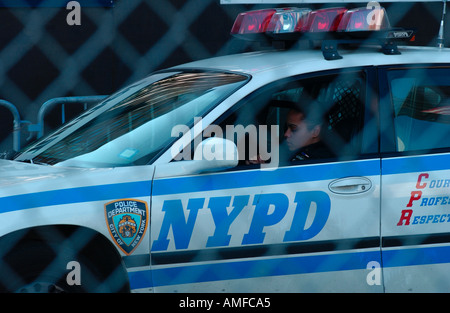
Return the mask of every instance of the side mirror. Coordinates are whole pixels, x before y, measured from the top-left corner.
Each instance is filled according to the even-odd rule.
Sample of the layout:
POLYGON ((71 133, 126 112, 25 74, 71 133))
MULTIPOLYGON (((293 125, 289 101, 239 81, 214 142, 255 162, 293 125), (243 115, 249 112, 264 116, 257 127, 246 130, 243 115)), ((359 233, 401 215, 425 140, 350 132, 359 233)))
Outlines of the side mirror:
POLYGON ((216 166, 221 167, 223 166, 227 168, 236 166, 238 163, 238 150, 236 144, 232 141, 225 139, 216 137, 212 137, 204 140, 199 144, 195 150, 194 155, 194 160, 204 160, 208 162, 210 166, 214 167, 216 166))
POLYGON ((213 171, 218 171, 234 167, 238 165, 239 159, 238 150, 236 144, 232 141, 225 139, 216 137, 212 137, 204 140, 196 147, 193 160, 178 161, 166 164, 158 165, 155 171, 155 178, 159 178, 198 174, 213 171))

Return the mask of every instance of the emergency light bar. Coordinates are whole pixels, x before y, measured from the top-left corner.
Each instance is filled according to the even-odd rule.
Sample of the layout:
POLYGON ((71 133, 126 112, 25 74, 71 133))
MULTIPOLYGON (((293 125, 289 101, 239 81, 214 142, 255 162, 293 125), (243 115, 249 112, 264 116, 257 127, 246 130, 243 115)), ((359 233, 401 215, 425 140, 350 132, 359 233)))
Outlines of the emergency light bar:
POLYGON ((235 37, 247 40, 273 42, 281 41, 286 42, 295 42, 299 40, 322 41, 322 48, 325 58, 330 59, 340 58, 336 49, 337 44, 381 43, 385 54, 399 54, 394 41, 411 39, 413 34, 412 30, 395 29, 391 28, 386 12, 383 7, 378 6, 371 8, 364 7, 355 9, 337 8, 329 8, 312 11, 307 8, 276 8, 250 11, 238 14, 230 33, 235 37))
POLYGON ((360 8, 349 10, 342 8, 332 8, 313 11, 306 8, 293 8, 267 9, 251 11, 240 13, 236 19, 231 31, 232 35, 245 39, 254 39, 250 36, 246 37, 247 35, 256 34, 267 34, 271 35, 283 33, 297 33, 301 34, 315 32, 344 32, 385 30, 391 28, 384 8, 378 7, 372 9, 364 8, 360 8))

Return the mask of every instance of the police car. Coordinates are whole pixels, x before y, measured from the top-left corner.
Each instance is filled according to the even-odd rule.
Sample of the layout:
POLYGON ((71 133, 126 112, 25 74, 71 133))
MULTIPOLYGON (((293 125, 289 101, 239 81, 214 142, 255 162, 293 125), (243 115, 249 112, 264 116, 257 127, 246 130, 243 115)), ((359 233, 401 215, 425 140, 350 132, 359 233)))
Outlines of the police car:
POLYGON ((1 288, 5 291, 57 292, 62 291, 240 292, 320 292, 334 291, 357 292, 450 291, 450 88, 450 49, 406 46, 414 34, 409 30, 392 28, 383 7, 335 8, 318 10, 290 7, 240 13, 231 32, 244 40, 258 40, 276 48, 194 62, 157 72, 123 89, 43 139, 23 150, 14 160, 0 160, 1 263, 1 288), (306 114, 320 115, 320 140, 331 154, 316 156, 305 149, 298 155, 287 143, 293 133, 303 131, 290 125, 289 114, 301 104, 308 108, 306 114))

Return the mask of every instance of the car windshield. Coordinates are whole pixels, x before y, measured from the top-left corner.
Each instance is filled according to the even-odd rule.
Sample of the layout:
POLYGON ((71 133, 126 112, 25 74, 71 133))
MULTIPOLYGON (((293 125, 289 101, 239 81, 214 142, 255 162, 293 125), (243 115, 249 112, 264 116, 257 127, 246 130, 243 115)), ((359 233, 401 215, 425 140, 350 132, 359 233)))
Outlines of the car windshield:
POLYGON ((195 117, 201 117, 227 96, 246 82, 248 77, 234 73, 216 72, 172 72, 156 74, 124 89, 113 95, 95 107, 64 126, 49 136, 35 143, 19 154, 16 160, 53 165, 88 167, 103 167, 137 165, 148 164, 176 138, 172 137, 172 128, 177 125, 193 125, 195 117))

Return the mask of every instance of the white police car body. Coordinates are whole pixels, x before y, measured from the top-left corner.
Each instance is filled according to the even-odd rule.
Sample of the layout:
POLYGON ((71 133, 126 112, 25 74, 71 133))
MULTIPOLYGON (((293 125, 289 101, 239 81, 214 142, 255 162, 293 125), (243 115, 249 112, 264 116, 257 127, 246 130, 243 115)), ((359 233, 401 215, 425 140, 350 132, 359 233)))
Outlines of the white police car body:
POLYGON ((420 291, 447 291, 450 285, 449 269, 450 173, 448 166, 448 107, 445 102, 450 93, 450 51, 446 49, 401 47, 398 54, 387 55, 372 47, 339 51, 340 58, 325 61, 323 49, 295 49, 247 53, 195 62, 159 72, 120 91, 53 134, 26 149, 13 161, 0 161, 0 207, 3 224, 0 230, 4 261, 2 286, 10 290, 35 290, 37 284, 54 290, 78 288, 90 291, 117 291, 129 288, 136 291, 243 292, 359 291, 363 292, 420 291), (323 139, 333 152, 333 157, 290 162, 279 142, 289 105, 307 97, 314 98, 326 119, 323 139), (68 283, 66 263, 76 261, 93 273, 94 280, 81 280, 81 284, 68 283), (265 164, 251 164, 257 154, 263 155, 265 164), (52 251, 61 256, 54 263, 52 251))

